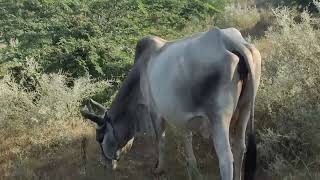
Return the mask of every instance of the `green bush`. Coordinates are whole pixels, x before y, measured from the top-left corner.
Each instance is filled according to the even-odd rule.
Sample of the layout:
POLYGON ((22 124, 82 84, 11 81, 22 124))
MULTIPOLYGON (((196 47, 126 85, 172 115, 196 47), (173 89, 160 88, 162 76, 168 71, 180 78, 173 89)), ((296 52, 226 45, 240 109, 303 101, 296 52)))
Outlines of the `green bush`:
POLYGON ((266 37, 269 41, 270 51, 266 52, 263 62, 262 80, 257 99, 257 106, 258 122, 261 138, 261 142, 259 150, 261 162, 273 172, 279 175, 285 175, 289 176, 294 175, 308 176, 316 179, 316 173, 320 167, 320 161, 319 157, 320 147, 320 123, 319 119, 320 113, 320 58, 320 29, 316 26, 320 19, 312 17, 308 12, 298 13, 288 8, 279 8, 273 10, 277 22, 268 30, 266 37))
POLYGON ((222 9, 224 5, 224 0, 213 1, 207 0, 162 0, 158 1, 144 0, 130 1, 132 0, 93 0, 75 1, 65 0, 61 1, 47 0, 20 0, 3 2, 0 7, 0 30, 6 43, 12 45, 5 48, 0 51, 0 66, 5 66, 4 64, 15 62, 17 65, 27 59, 33 58, 38 62, 43 72, 55 72, 62 71, 69 74, 74 77, 77 77, 89 74, 94 77, 105 78, 109 79, 122 77, 125 75, 133 61, 133 55, 136 41, 146 35, 156 35, 166 38, 177 38, 185 35, 184 29, 188 29, 190 24, 197 24, 198 31, 207 23, 206 19, 222 9))

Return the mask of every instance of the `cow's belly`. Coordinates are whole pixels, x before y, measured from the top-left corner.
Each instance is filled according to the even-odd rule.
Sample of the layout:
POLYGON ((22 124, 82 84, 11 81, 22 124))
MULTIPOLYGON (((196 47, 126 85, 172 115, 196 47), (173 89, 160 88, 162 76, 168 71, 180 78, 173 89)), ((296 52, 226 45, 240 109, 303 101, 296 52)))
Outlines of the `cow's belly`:
POLYGON ((187 119, 187 115, 185 106, 186 106, 181 98, 177 93, 176 89, 178 88, 176 83, 175 85, 176 78, 178 75, 181 79, 182 77, 181 81, 185 81, 181 75, 177 70, 177 67, 175 63, 171 63, 170 65, 165 61, 159 61, 152 66, 149 71, 149 80, 151 95, 157 110, 164 118, 175 126, 184 124, 187 119))
MULTIPOLYGON (((171 46, 158 56, 153 58, 148 64, 147 71, 148 82, 150 86, 150 91, 155 107, 160 114, 170 123, 177 125, 185 125, 191 119, 197 116, 203 116, 204 112, 202 111, 201 107, 197 107, 192 98, 194 98, 192 88, 197 87, 197 83, 201 82, 203 78, 224 68, 226 63, 230 63, 229 61, 224 59, 226 57, 227 51, 223 49, 220 49, 213 45, 213 47, 203 47, 197 44, 192 45, 180 44, 171 46)), ((237 97, 235 91, 234 83, 229 83, 226 88, 225 85, 216 85, 220 88, 212 89, 214 94, 216 95, 214 102, 210 103, 216 108, 226 108, 226 104, 229 108, 229 112, 233 110, 235 106, 237 97), (224 91, 219 92, 220 89, 224 91)), ((216 83, 213 79, 212 83, 216 83)), ((210 92, 207 96, 211 96, 210 92)), ((219 109, 214 110, 219 111, 219 109)))
MULTIPOLYGON (((149 81, 151 93, 157 110, 172 126, 183 127, 187 125, 188 121, 196 117, 202 117, 207 118, 206 116, 205 109, 194 107, 193 104, 188 104, 193 101, 190 99, 191 97, 188 92, 191 88, 181 88, 181 83, 185 87, 190 87, 186 84, 194 82, 189 80, 195 78, 188 75, 193 73, 188 72, 188 68, 178 70, 180 65, 179 63, 175 63, 164 60, 161 62, 159 61, 150 68, 149 73, 149 81)), ((236 107, 237 102, 240 94, 241 88, 241 84, 239 84, 239 78, 237 74, 230 83, 219 90, 219 92, 215 92, 217 96, 211 104, 213 109, 211 111, 222 111, 225 113, 233 113, 236 107)), ((192 70, 203 71, 202 68, 193 67, 192 70)), ((188 84, 191 86, 193 84, 188 84)))
POLYGON ((167 120, 169 124, 176 126, 185 126, 189 120, 197 116, 202 116, 201 109, 194 108, 192 104, 191 88, 195 85, 191 83, 193 83, 201 76, 200 72, 204 72, 203 67, 204 65, 205 67, 207 62, 200 62, 198 59, 196 63, 191 59, 186 59, 182 54, 181 56, 175 55, 179 52, 174 52, 175 56, 171 56, 167 57, 162 56, 152 60, 148 67, 148 80, 150 85, 150 89, 151 95, 158 112, 167 120), (191 64, 196 64, 196 66, 191 66, 191 64))

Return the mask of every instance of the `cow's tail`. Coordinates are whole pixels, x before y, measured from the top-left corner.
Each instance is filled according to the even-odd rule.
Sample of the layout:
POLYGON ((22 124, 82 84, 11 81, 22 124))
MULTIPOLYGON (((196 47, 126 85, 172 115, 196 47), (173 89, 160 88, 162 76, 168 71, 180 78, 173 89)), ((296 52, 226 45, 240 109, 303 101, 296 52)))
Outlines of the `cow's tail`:
POLYGON ((251 103, 250 117, 248 127, 249 132, 248 133, 248 141, 247 150, 245 155, 244 170, 244 180, 253 180, 255 174, 256 168, 257 154, 255 134, 254 125, 254 106, 256 94, 260 79, 261 57, 259 52, 253 45, 241 42, 232 42, 234 50, 241 54, 243 56, 247 66, 249 74, 247 80, 245 89, 250 92, 251 100, 250 105, 251 103))
POLYGON ((259 52, 255 47, 251 45, 247 45, 247 50, 248 48, 251 53, 252 57, 250 65, 251 72, 250 75, 251 73, 252 94, 251 109, 249 123, 248 143, 247 148, 245 162, 245 169, 244 176, 245 180, 253 180, 255 175, 257 159, 257 151, 255 134, 254 123, 254 109, 256 95, 260 80, 261 62, 261 56, 259 52))

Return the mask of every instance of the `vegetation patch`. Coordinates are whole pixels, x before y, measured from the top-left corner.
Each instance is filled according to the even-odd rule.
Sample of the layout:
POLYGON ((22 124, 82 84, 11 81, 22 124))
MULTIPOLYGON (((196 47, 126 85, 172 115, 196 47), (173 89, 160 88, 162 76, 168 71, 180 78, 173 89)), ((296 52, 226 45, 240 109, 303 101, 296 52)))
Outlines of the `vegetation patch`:
POLYGON ((320 86, 319 61, 320 49, 320 30, 318 26, 320 19, 313 16, 306 11, 301 13, 289 8, 278 8, 273 10, 276 21, 269 29, 264 40, 258 40, 256 44, 263 47, 267 41, 269 47, 266 51, 262 51, 264 57, 263 60, 262 80, 257 99, 257 121, 259 128, 261 142, 259 146, 260 161, 273 173, 282 177, 285 176, 292 177, 296 176, 317 179, 320 166, 319 154, 320 150, 319 142, 320 132, 319 111, 320 113, 320 86))

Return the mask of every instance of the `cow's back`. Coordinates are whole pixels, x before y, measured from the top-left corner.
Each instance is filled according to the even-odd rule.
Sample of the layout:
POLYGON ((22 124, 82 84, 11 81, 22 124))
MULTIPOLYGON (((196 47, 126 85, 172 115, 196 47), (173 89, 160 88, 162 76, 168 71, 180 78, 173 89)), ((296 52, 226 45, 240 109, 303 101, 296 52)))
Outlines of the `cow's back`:
POLYGON ((147 75, 150 86, 152 96, 157 109, 165 118, 177 124, 184 123, 194 116, 201 116, 207 103, 215 104, 215 99, 213 98, 223 86, 219 85, 226 81, 230 81, 231 77, 230 70, 231 63, 230 58, 230 53, 224 46, 222 34, 219 30, 213 30, 206 33, 201 34, 188 39, 180 40, 176 42, 172 42, 159 53, 152 57, 147 67, 147 75))

